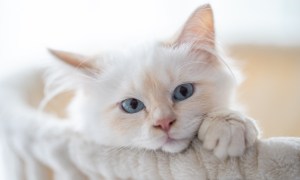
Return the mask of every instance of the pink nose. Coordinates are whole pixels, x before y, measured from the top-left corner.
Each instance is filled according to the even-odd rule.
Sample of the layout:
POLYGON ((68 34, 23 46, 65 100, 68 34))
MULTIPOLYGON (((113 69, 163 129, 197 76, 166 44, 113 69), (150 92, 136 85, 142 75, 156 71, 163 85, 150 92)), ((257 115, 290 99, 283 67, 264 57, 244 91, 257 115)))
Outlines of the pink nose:
POLYGON ((155 128, 159 128, 166 132, 168 132, 170 129, 172 125, 176 120, 172 118, 164 118, 157 120, 155 124, 154 125, 155 128))

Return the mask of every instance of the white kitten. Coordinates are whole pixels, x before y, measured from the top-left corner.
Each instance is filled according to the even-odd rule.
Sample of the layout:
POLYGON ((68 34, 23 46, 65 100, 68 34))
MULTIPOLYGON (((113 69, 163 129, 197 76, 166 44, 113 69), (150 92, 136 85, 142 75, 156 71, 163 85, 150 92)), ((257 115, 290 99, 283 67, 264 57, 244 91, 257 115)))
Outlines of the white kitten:
MULTIPOLYGON (((40 121, 35 121, 37 113, 32 113, 30 123, 25 125, 23 130, 11 127, 10 131, 19 131, 23 133, 34 134, 28 138, 19 138, 29 142, 20 142, 20 144, 31 143, 31 139, 48 133, 46 125, 51 125, 51 119, 57 123, 67 124, 68 129, 73 129, 82 136, 98 144, 116 147, 129 147, 143 149, 160 150, 173 153, 182 151, 188 147, 191 141, 197 134, 203 142, 205 149, 214 150, 215 155, 222 159, 228 156, 238 156, 242 155, 246 147, 251 145, 255 142, 258 132, 253 122, 249 119, 238 113, 231 110, 232 98, 236 84, 233 75, 223 59, 219 57, 215 47, 213 19, 211 8, 205 5, 196 10, 186 23, 175 41, 167 43, 154 43, 118 52, 91 58, 60 51, 51 51, 55 56, 72 66, 60 65, 61 70, 49 71, 44 82, 40 82, 40 86, 46 83, 46 87, 39 87, 42 92, 43 88, 50 93, 43 101, 42 108, 56 95, 70 90, 75 94, 68 108, 68 115, 60 123, 55 117, 49 116, 46 124, 40 121)), ((50 155, 45 157, 39 152, 41 159, 49 159, 50 155)), ((9 124, 14 124, 21 120, 17 118, 12 118, 15 122, 9 124)), ((60 146, 53 148, 53 143, 48 145, 54 149, 59 149, 60 146)), ((16 102, 22 98, 22 105, 26 99, 22 96, 16 102)), ((56 130, 52 128, 47 137, 56 130)), ((35 107, 30 106, 32 112, 35 107)), ((17 90, 22 93, 22 88, 17 90)), ((15 113, 12 109, 9 113, 15 113)), ((5 119, 0 123, 6 123, 5 119)))
POLYGON ((256 140, 257 132, 250 120, 231 111, 232 98, 236 84, 235 80, 231 71, 227 66, 225 61, 218 56, 214 41, 214 31, 212 11, 209 6, 198 8, 188 20, 176 40, 168 43, 155 43, 125 50, 121 52, 116 52, 98 57, 90 58, 60 51, 50 51, 56 56, 69 64, 78 68, 76 76, 65 74, 59 77, 62 84, 56 84, 57 88, 64 87, 66 82, 72 85, 67 88, 76 91, 76 95, 69 108, 69 118, 78 122, 78 131, 99 144, 118 147, 131 147, 151 149, 155 150, 160 149, 167 152, 179 152, 185 149, 197 133, 204 117, 210 116, 212 112, 216 116, 221 116, 217 122, 206 121, 200 129, 199 136, 204 142, 204 146, 209 149, 213 149, 218 157, 223 158, 228 155, 237 156, 242 154, 246 146, 250 145, 256 140))

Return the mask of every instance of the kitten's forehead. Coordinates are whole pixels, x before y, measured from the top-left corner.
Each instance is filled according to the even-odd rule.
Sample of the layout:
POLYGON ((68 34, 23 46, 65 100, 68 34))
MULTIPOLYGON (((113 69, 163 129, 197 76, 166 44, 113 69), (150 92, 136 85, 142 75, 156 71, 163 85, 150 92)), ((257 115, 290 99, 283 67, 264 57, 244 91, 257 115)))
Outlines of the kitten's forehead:
POLYGON ((162 88, 167 86, 175 79, 176 73, 176 69, 182 65, 187 55, 187 52, 181 52, 172 48, 161 46, 155 46, 150 50, 144 50, 144 52, 137 55, 128 61, 133 62, 127 64, 132 71, 132 75, 131 80, 135 83, 133 84, 143 85, 144 88, 149 89, 158 88, 159 85, 161 89, 162 88))
POLYGON ((110 64, 104 68, 109 71, 113 72, 117 74, 119 73, 123 73, 123 77, 130 76, 135 76, 146 71, 156 72, 156 73, 160 71, 166 69, 166 67, 178 64, 186 57, 188 53, 187 49, 182 48, 180 49, 176 49, 169 47, 165 47, 159 44, 153 44, 144 45, 137 47, 129 48, 120 52, 116 53, 112 56, 105 57, 102 59, 106 60, 106 64, 110 64))
POLYGON ((119 91, 115 94, 121 94, 127 96, 144 96, 144 92, 158 92, 158 90, 163 91, 172 91, 179 83, 183 83, 186 81, 193 81, 197 75, 201 73, 201 69, 200 69, 194 65, 201 62, 201 57, 196 57, 190 54, 189 46, 171 47, 167 47, 160 44, 151 44, 127 50, 111 58, 108 62, 110 62, 107 73, 100 75, 106 79, 107 81, 105 89, 110 88, 107 92, 119 91))

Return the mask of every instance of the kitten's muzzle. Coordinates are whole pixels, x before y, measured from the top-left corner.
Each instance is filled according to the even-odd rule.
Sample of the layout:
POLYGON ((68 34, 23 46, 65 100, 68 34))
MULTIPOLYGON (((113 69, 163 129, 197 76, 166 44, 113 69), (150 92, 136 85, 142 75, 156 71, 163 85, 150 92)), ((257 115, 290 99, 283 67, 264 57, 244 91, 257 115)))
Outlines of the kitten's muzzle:
POLYGON ((170 131, 172 125, 176 122, 176 119, 172 118, 164 118, 157 120, 153 126, 154 128, 158 128, 164 131, 165 132, 169 132, 169 129, 170 131))

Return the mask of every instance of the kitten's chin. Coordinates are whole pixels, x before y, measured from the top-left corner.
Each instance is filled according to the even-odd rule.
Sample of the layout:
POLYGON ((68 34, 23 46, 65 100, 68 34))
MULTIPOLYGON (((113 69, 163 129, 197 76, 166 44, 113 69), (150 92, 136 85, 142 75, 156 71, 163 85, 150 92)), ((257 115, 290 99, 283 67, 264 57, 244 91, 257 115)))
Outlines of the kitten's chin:
POLYGON ((186 149, 189 145, 191 141, 190 139, 185 139, 179 140, 169 139, 162 145, 161 149, 166 152, 173 153, 178 153, 186 149))

